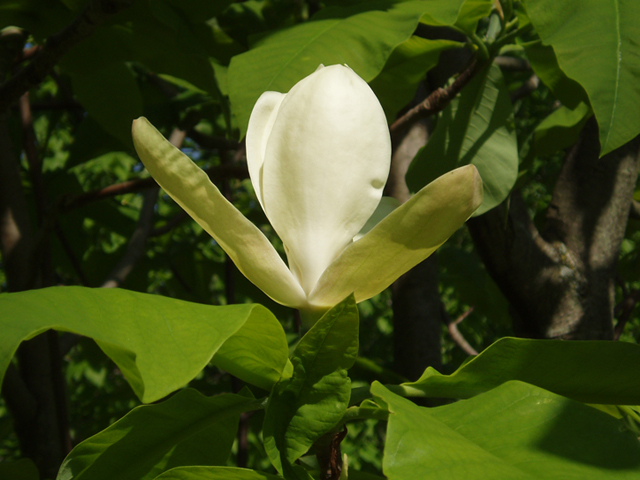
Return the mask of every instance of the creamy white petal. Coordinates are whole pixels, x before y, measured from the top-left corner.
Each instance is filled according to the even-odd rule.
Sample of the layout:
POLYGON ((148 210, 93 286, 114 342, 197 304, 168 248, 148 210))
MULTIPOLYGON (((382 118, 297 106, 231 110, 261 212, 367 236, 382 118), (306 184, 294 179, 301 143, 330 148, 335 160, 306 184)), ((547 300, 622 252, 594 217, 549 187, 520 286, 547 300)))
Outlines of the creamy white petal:
POLYGON ((145 118, 142 117, 134 121, 132 130, 135 148, 146 168, 158 183, 196 222, 216 240, 246 277, 270 297, 279 303, 296 308, 304 308, 306 304, 306 297, 299 284, 268 240, 257 227, 253 224, 229 202, 223 196, 205 173, 184 154, 168 142, 145 118))
POLYGON ((264 210, 264 204, 262 196, 262 169, 267 142, 270 134, 280 106, 286 95, 278 92, 264 92, 256 103, 253 109, 249 120, 246 138, 247 163, 250 176, 256 195, 264 210))
POLYGON ((354 291, 358 303, 381 292, 400 276, 429 256, 457 230, 482 203, 482 182, 476 168, 470 164, 452 171, 438 178, 423 188, 407 202, 390 214, 359 240, 350 245, 324 273, 308 299, 312 308, 332 307, 354 291))
POLYGON ((378 205, 389 170, 391 145, 385 115, 374 93, 360 77, 347 67, 335 65, 320 69, 294 86, 281 104, 267 143, 263 166, 262 189, 265 211, 275 230, 287 246, 289 261, 305 292, 310 292, 325 269, 354 238, 378 205))

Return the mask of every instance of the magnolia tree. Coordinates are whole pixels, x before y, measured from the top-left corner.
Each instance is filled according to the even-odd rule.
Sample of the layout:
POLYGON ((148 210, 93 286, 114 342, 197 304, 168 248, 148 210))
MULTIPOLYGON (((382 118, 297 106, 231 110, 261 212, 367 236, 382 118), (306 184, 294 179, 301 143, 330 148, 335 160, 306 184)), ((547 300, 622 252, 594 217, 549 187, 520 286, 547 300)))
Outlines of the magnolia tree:
MULTIPOLYGON (((212 479, 415 479, 637 478, 640 474, 639 347, 633 342, 615 342, 633 320, 638 278, 628 254, 640 239, 629 219, 639 165, 640 5, 633 2, 445 0, 424 1, 212 2, 33 1, 0 9, 3 22, 0 103, 3 291, 0 300, 0 370, 4 376, 3 397, 24 459, 0 462, 0 478, 197 480, 212 479), (401 367, 394 373, 358 355, 368 306, 387 303, 392 283, 395 314, 416 302, 401 286, 454 234, 460 255, 468 255, 469 240, 458 231, 466 222, 485 266, 511 306, 515 332, 530 338, 499 338, 478 355, 449 323, 460 347, 474 354, 448 375, 424 364, 419 339, 405 335, 398 346, 420 372, 414 377, 401 367), (170 280, 151 270, 139 289, 92 288, 95 246, 81 248, 83 234, 108 249, 119 249, 94 227, 109 216, 72 214, 115 192, 134 204, 137 224, 121 258, 100 286, 123 286, 147 244, 182 224, 185 211, 193 220, 180 240, 190 256, 176 262, 223 265, 225 299, 195 302, 141 292, 173 293, 170 280), (69 422, 59 359, 75 347, 88 362, 67 370, 67 379, 97 360, 80 336, 93 339, 143 405, 128 404, 100 430, 81 435, 69 422), (559 165, 545 228, 530 216, 523 198, 547 165, 559 165), (52 95, 65 99, 64 115, 38 114, 28 95, 52 95), (258 290, 235 299, 231 261, 258 290), (104 170, 121 171, 126 182, 87 192, 104 170), (141 162, 113 163, 114 151, 135 153, 141 162), (24 136, 24 163, 12 150, 18 130, 24 136), (206 385, 203 370, 233 381, 206 385), (62 175, 72 175, 79 187, 60 187, 62 175), (203 171, 207 148, 218 163, 203 171), (234 192, 228 178, 250 178, 234 192), (172 219, 152 230, 154 214, 172 219), (31 209, 40 231, 29 233, 31 209), (66 238, 73 223, 80 238, 66 238), (373 432, 357 440, 349 431, 373 432), (148 188, 143 200, 130 193, 148 188), (57 204, 46 198, 58 191, 57 204)), ((471 296, 496 298, 479 273, 471 296)), ((174 237, 169 237, 145 258, 173 251, 174 237)), ((122 402, 116 391, 101 390, 110 408, 122 402)), ((67 408, 98 411, 96 394, 89 402, 67 408)), ((395 315, 396 334, 412 323, 395 315)), ((209 291, 215 277, 203 273, 209 291)), ((417 297, 432 295, 424 286, 417 297)))

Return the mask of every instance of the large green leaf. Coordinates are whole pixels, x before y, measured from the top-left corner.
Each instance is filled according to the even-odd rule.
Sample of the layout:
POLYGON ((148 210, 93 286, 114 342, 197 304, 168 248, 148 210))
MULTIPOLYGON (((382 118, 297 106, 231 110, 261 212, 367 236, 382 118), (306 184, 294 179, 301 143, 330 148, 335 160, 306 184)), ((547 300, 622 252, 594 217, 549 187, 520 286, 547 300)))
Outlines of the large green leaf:
POLYGON ((137 407, 111 426, 76 446, 62 464, 57 480, 148 480, 173 467, 187 465, 225 465, 236 434, 240 414, 246 411, 261 408, 261 403, 252 398, 231 394, 224 394, 212 397, 206 397, 191 388, 177 393, 168 400, 158 404, 137 407))
POLYGON ((250 113, 256 101, 264 91, 288 92, 295 83, 315 71, 319 64, 347 64, 366 81, 372 80, 382 69, 394 49, 411 36, 421 18, 430 24, 451 25, 456 21, 462 0, 448 0, 396 2, 392 0, 376 0, 345 7, 331 7, 324 9, 310 21, 285 30, 279 31, 261 40, 253 49, 232 59, 229 71, 229 96, 243 136, 245 132, 250 113))
POLYGON ((582 402, 598 404, 640 405, 640 383, 637 378, 640 367, 640 346, 624 342, 592 341, 571 342, 556 340, 540 340, 504 338, 499 340, 461 366, 452 375, 442 375, 430 366, 416 382, 402 384, 407 387, 416 388, 431 397, 467 398, 480 394, 511 380, 523 381, 556 393, 582 402))
POLYGON ((638 40, 640 36, 640 2, 629 0, 526 0, 526 6, 531 21, 544 44, 553 47, 560 66, 567 76, 581 84, 587 92, 600 128, 601 154, 605 154, 626 143, 640 133, 640 116, 637 111, 637 106, 640 102, 640 56, 638 52, 638 40))
POLYGON ((389 480, 412 480, 417 478, 483 480, 537 480, 578 479, 582 480, 621 479, 638 479, 640 474, 640 444, 634 434, 623 429, 620 421, 593 408, 522 382, 510 382, 491 391, 468 400, 432 409, 417 406, 409 401, 392 393, 376 382, 372 387, 372 392, 379 402, 387 404, 390 411, 382 470, 389 480))
POLYGON ((429 40, 413 36, 395 48, 381 72, 369 84, 380 101, 389 123, 395 120, 397 112, 412 100, 419 83, 424 79, 425 73, 436 65, 443 50, 463 47, 462 43, 446 40, 429 40))
POLYGON ((93 338, 107 355, 117 364, 139 398, 144 402, 151 402, 161 398, 190 381, 211 359, 217 351, 216 361, 231 373, 252 384, 268 389, 278 380, 287 359, 287 344, 283 329, 277 319, 263 306, 249 304, 222 306, 210 306, 117 289, 93 289, 78 287, 54 287, 46 289, 0 295, 0 330, 4 333, 0 339, 0 372, 2 376, 21 342, 49 329, 73 332, 93 338), (231 353, 224 345, 230 338, 235 350, 231 353), (232 338, 238 334, 241 342, 232 338))
POLYGON ((358 311, 352 295, 326 313, 306 334, 300 341, 291 359, 293 366, 293 375, 284 377, 273 389, 266 411, 263 431, 265 448, 273 465, 281 472, 286 472, 292 463, 309 449, 317 439, 335 427, 345 413, 350 397, 350 380, 347 375, 347 369, 353 365, 358 349, 358 311))
POLYGON ((233 467, 204 467, 194 466, 192 467, 182 467, 174 468, 156 477, 156 480, 282 480, 282 477, 268 474, 248 469, 233 467))
POLYGON ((409 188, 416 191, 443 174, 460 166, 468 164, 476 165, 483 182, 484 197, 483 202, 474 215, 479 215, 491 209, 503 201, 509 193, 517 177, 518 169, 518 158, 517 141, 513 125, 513 110, 506 85, 499 68, 495 65, 491 65, 476 75, 462 91, 440 115, 436 129, 426 146, 418 152, 407 173, 406 178, 409 188))
POLYGON ((560 67, 555 53, 552 47, 543 45, 540 39, 533 41, 521 44, 534 71, 545 85, 550 88, 553 93, 563 105, 574 110, 580 103, 588 103, 588 95, 582 86, 577 82, 567 77, 560 67))

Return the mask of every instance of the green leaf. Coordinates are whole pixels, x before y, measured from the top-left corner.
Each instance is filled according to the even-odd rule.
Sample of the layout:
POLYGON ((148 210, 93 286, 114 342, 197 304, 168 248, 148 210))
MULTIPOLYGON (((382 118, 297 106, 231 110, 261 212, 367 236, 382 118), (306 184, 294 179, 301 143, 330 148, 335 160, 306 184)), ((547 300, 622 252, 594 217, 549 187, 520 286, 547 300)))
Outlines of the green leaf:
POLYGON ((574 109, 570 109, 564 106, 560 107, 549 115, 538 125, 534 131, 533 145, 530 151, 530 155, 546 155, 554 153, 566 148, 572 145, 576 142, 585 123, 590 118, 592 113, 590 108, 586 103, 581 103, 574 109))
POLYGON ((275 33, 261 40, 253 49, 232 59, 229 71, 229 95, 242 135, 244 135, 251 110, 261 94, 266 91, 288 92, 294 84, 315 71, 319 64, 346 64, 366 81, 370 81, 379 74, 395 48, 411 36, 421 18, 430 24, 451 25, 456 21, 462 0, 439 0, 426 3, 421 1, 395 2, 391 0, 376 0, 345 7, 331 7, 324 9, 310 21, 275 33))
POLYGON ((580 103, 588 103, 588 95, 582 86, 577 82, 567 77, 560 67, 555 53, 552 47, 543 45, 540 40, 533 41, 521 44, 533 69, 541 80, 565 106, 572 109, 576 108, 580 103))
POLYGON ((0 372, 2 376, 20 343, 49 329, 73 332, 93 338, 104 352, 117 364, 138 397, 144 402, 156 401, 190 381, 210 360, 217 351, 216 362, 225 365, 226 370, 251 384, 268 389, 277 381, 286 362, 288 349, 283 329, 277 319, 264 306, 248 304, 223 306, 209 306, 117 289, 93 289, 78 287, 54 287, 45 289, 0 295, 0 329, 3 333, 0 342, 0 372), (237 351, 219 350, 229 338, 237 351), (232 338, 237 334, 242 342, 232 338))
POLYGON ((423 80, 426 73, 437 64, 440 54, 443 50, 464 47, 462 43, 446 40, 429 40, 413 36, 396 47, 381 72, 370 82, 370 86, 380 101, 389 123, 395 120, 397 112, 412 100, 419 83, 423 80))
POLYGON ((375 383, 371 390, 375 397, 387 404, 390 411, 382 470, 389 480, 404 480, 423 478, 448 480, 462 478, 469 480, 516 479, 544 480, 569 479, 593 480, 608 479, 636 479, 640 473, 640 444, 633 434, 620 428, 621 422, 598 410, 525 383, 511 382, 469 400, 431 409, 420 407, 375 383))
POLYGON ((79 101, 106 132, 120 140, 124 145, 132 146, 130 128, 131 120, 143 114, 142 98, 135 78, 129 67, 122 63, 113 63, 98 69, 75 74, 71 76, 74 93, 79 101))
POLYGON ((72 450, 62 465, 57 480, 148 480, 173 467, 187 465, 225 465, 236 434, 240 413, 261 408, 261 403, 252 398, 231 394, 207 397, 192 389, 187 389, 177 393, 168 400, 158 404, 137 407, 115 423, 96 435, 82 442, 72 450))
POLYGON ((38 470, 33 461, 26 459, 22 459, 15 461, 4 461, 0 463, 0 478, 14 480, 37 480, 40 478, 38 470))
POLYGON ((567 76, 581 84, 587 92, 599 126, 602 156, 626 143, 640 133, 640 117, 637 113, 637 106, 640 102, 640 56, 638 52, 638 39, 640 35, 640 2, 615 0, 567 0, 560 2, 553 0, 527 0, 526 5, 529 17, 543 43, 553 47, 560 66, 567 76))
POLYGON ((637 373, 640 369, 640 346, 624 342, 594 341, 571 342, 556 340, 541 340, 502 338, 464 364, 451 375, 442 375, 430 366, 416 382, 403 384, 404 386, 418 389, 430 397, 468 398, 490 390, 510 380, 517 380, 529 383, 572 399, 588 403, 630 405, 640 405, 640 384, 637 380, 637 373))
POLYGON ((282 480, 282 477, 268 474, 248 469, 233 467, 206 467, 194 466, 192 467, 180 467, 174 468, 156 477, 156 480, 282 480))
POLYGON ((417 153, 406 175, 407 184, 411 190, 416 191, 445 173, 462 165, 471 164, 476 166, 483 181, 484 200, 474 215, 479 215, 491 209, 503 201, 509 193, 516 180, 518 171, 518 155, 516 135, 512 125, 513 110, 506 85, 499 68, 494 64, 477 74, 462 91, 440 115, 436 129, 426 146, 417 153))
POLYGON ((281 472, 287 472, 291 464, 308 450, 318 438, 327 433, 338 424, 347 408, 350 396, 350 380, 347 375, 347 369, 353 365, 358 352, 358 311, 352 295, 326 313, 306 334, 300 341, 291 359, 293 370, 292 376, 285 377, 274 387, 266 410, 263 430, 265 449, 273 465, 281 472))
POLYGON ((462 30, 468 34, 472 34, 476 32, 477 27, 479 20, 489 16, 493 7, 493 0, 465 0, 460 10, 455 26, 462 30))

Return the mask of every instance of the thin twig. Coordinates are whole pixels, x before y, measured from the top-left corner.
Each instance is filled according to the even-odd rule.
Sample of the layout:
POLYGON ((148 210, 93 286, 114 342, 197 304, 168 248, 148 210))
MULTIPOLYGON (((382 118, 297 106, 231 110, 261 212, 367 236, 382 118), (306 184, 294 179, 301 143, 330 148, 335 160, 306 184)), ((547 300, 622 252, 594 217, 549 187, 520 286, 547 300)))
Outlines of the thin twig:
MULTIPOLYGON (((59 207, 61 212, 66 212, 70 210, 84 206, 92 202, 119 195, 131 193, 135 193, 158 186, 153 178, 149 178, 132 180, 120 183, 74 196, 62 197, 59 207)), ((243 179, 248 177, 248 173, 246 165, 219 165, 205 170, 214 183, 226 178, 236 178, 243 179)))
POLYGON ((615 312, 620 312, 614 330, 614 340, 619 340, 619 339, 624 331, 624 328, 640 299, 640 289, 638 290, 633 290, 627 293, 619 304, 615 308, 615 312))
POLYGON ((463 351, 469 355, 478 355, 478 353, 466 340, 459 330, 458 331, 457 325, 460 323, 472 313, 475 308, 472 306, 455 320, 448 324, 448 330, 451 337, 454 341, 463 351))
POLYGON ((0 86, 0 111, 4 111, 15 101, 31 88, 41 83, 61 57, 75 44, 92 34, 96 27, 118 12, 131 5, 134 0, 92 0, 82 12, 69 25, 59 32, 49 37, 40 51, 36 54, 31 62, 0 86))
POLYGON ((451 101, 474 76, 482 67, 474 58, 465 69, 461 72, 453 83, 445 88, 439 88, 432 92, 426 99, 416 106, 408 111, 394 122, 390 127, 392 139, 397 139, 403 130, 415 122, 419 119, 424 118, 439 112, 445 108, 451 101))

